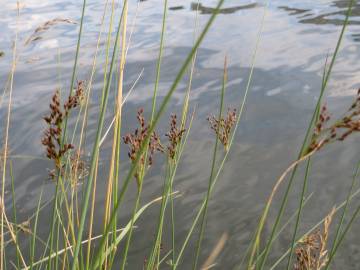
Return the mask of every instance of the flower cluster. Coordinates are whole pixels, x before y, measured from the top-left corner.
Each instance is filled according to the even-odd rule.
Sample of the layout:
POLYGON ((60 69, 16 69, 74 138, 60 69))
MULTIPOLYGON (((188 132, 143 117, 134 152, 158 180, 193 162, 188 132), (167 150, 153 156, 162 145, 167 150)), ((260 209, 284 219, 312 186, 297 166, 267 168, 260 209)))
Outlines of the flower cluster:
MULTIPOLYGON (((77 88, 74 95, 68 97, 67 101, 61 106, 59 90, 56 90, 51 100, 50 106, 50 113, 43 118, 46 123, 48 127, 44 132, 41 142, 46 148, 46 155, 49 159, 54 161, 55 167, 61 171, 63 167, 61 161, 65 154, 70 150, 74 148, 73 144, 68 144, 64 143, 63 139, 63 124, 71 109, 72 109, 78 106, 84 90, 83 81, 78 83, 77 88)), ((52 172, 50 177, 54 178, 54 174, 52 172)))
POLYGON ((71 109, 76 108, 80 104, 84 97, 84 93, 85 85, 84 81, 78 81, 75 91, 74 95, 68 97, 68 99, 64 104, 64 110, 67 116, 71 109))
POLYGON ((220 119, 215 118, 215 116, 211 116, 207 118, 210 124, 211 129, 213 130, 218 138, 225 148, 226 152, 228 150, 228 146, 231 133, 232 129, 234 126, 236 122, 236 109, 230 109, 229 107, 227 114, 225 118, 221 117, 220 119))
POLYGON ((333 216, 335 213, 335 208, 334 207, 330 213, 327 216, 324 221, 323 230, 318 230, 310 234, 305 237, 300 241, 298 246, 295 251, 296 257, 296 262, 294 266, 294 270, 319 270, 323 268, 327 264, 328 260, 327 241, 328 241, 329 229, 333 216))
POLYGON ((42 143, 46 148, 46 153, 47 157, 55 162, 56 168, 61 169, 61 159, 67 151, 74 148, 72 144, 63 144, 62 139, 62 126, 64 119, 64 112, 61 110, 60 103, 59 91, 57 89, 52 98, 50 105, 50 111, 51 109, 50 115, 44 117, 45 122, 47 123, 48 127, 45 131, 42 139, 42 143))
POLYGON ((185 129, 182 129, 177 126, 177 118, 176 114, 172 114, 171 117, 170 124, 170 128, 169 132, 168 132, 164 135, 167 136, 169 140, 168 150, 168 154, 170 158, 170 159, 174 160, 175 156, 177 150, 176 150, 178 145, 181 141, 183 135, 185 131, 185 129))
POLYGON ((342 118, 329 125, 330 117, 326 105, 323 106, 320 113, 319 118, 315 126, 315 129, 312 136, 310 144, 307 151, 308 153, 316 149, 318 150, 327 144, 336 141, 343 141, 350 135, 355 132, 360 132, 360 90, 359 88, 355 100, 342 118))
MULTIPOLYGON (((130 133, 123 137, 123 140, 125 144, 129 145, 130 151, 129 149, 128 155, 132 162, 135 162, 138 154, 142 146, 149 134, 149 125, 147 124, 143 115, 143 109, 139 109, 137 115, 137 119, 139 123, 139 128, 135 129, 134 133, 130 133)), ((147 165, 150 166, 153 164, 153 157, 156 152, 164 152, 164 149, 160 141, 160 137, 153 131, 149 138, 148 153, 143 153, 140 158, 139 165, 135 174, 135 178, 136 178, 139 185, 140 177, 140 172, 144 169, 145 163, 145 156, 147 156, 147 165)))

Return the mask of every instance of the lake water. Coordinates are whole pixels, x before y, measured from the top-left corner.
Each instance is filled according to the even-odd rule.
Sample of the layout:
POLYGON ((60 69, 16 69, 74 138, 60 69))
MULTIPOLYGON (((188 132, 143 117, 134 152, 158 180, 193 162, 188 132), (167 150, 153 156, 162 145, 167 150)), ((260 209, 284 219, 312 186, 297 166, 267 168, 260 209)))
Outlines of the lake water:
MULTIPOLYGON (((230 237, 217 261, 219 265, 214 269, 233 269, 241 260, 267 198, 277 178, 296 157, 319 94, 322 74, 327 55, 333 53, 340 31, 348 1, 272 0, 267 10, 248 100, 235 142, 211 200, 202 256, 205 260, 222 233, 227 232, 230 237)), ((25 0, 20 3, 21 8, 17 26, 15 1, 1 0, 0 23, 0 51, 4 52, 0 59, 0 86, 5 85, 11 68, 12 46, 16 29, 18 29, 18 63, 15 74, 10 135, 10 153, 14 168, 16 202, 20 215, 19 220, 26 220, 34 210, 41 188, 45 187, 45 199, 50 199, 55 185, 46 179, 51 163, 45 159, 40 140, 44 127, 42 117, 47 113, 49 101, 57 86, 67 91, 70 81, 78 30, 77 24, 60 23, 43 32, 33 35, 36 28, 49 20, 59 18, 80 21, 82 0, 25 0)), ((237 107, 242 100, 251 65, 251 61, 265 5, 263 1, 228 0, 200 48, 195 68, 191 98, 191 108, 197 107, 194 122, 175 182, 175 188, 183 194, 176 202, 176 225, 178 244, 182 243, 205 192, 210 171, 212 147, 214 138, 206 119, 209 114, 217 112, 224 58, 226 54, 229 62, 229 81, 225 101, 226 107, 237 107)), ((124 106, 123 133, 132 130, 136 125, 135 111, 141 106, 149 116, 160 37, 163 1, 148 0, 143 2, 130 1, 129 26, 133 31, 125 72, 125 89, 129 89, 143 69, 143 74, 124 106)), ((332 145, 316 155, 312 168, 308 194, 313 193, 312 199, 306 206, 300 230, 304 232, 326 215, 332 207, 345 199, 359 155, 359 137, 355 136, 343 143, 332 145)), ((360 53, 360 4, 356 4, 325 97, 328 107, 335 117, 345 110, 359 87, 360 53)), ((170 0, 164 54, 159 91, 160 97, 164 96, 193 43, 196 12, 190 0, 177 1, 170 0)), ((87 80, 90 73, 105 1, 88 0, 79 60, 77 79, 87 80)), ((152 243, 158 210, 153 206, 139 221, 129 259, 130 269, 140 269, 152 243)), ((360 269, 360 237, 358 230, 360 223, 356 221, 336 258, 332 269, 360 269)), ((96 108, 102 86, 105 45, 102 41, 93 86, 94 95, 90 104, 95 108, 90 116, 87 136, 91 139, 94 135, 97 119, 96 108)), ((160 157, 145 179, 143 203, 161 194, 164 169, 160 157)), ((111 140, 104 142, 98 185, 98 203, 104 203, 107 162, 110 156, 111 140)), ((167 117, 172 112, 180 112, 187 83, 185 79, 179 86, 159 127, 160 132, 166 130, 168 123, 167 117)), ((289 245, 292 230, 288 227, 275 243, 269 261, 274 262, 289 245)), ((215 0, 202 0, 198 20, 200 29, 209 18, 209 10, 217 4, 215 0)), ((297 208, 301 179, 300 173, 286 211, 286 218, 297 208)), ((133 184, 130 189, 120 222, 124 222, 130 213, 137 186, 133 184)), ((190 269, 194 245, 192 241, 181 265, 181 269, 190 269)), ((0 109, 1 121, 5 120, 6 98, 0 109)), ((123 146, 123 169, 128 168, 129 164, 123 146)), ((7 196, 5 203, 11 210, 11 197, 7 196)), ((272 218, 280 203, 275 200, 272 218)), ((46 231, 49 224, 43 221, 41 230, 46 231)), ((106 119, 106 126, 111 120, 110 110, 106 119)), ((49 210, 44 209, 43 219, 49 210)), ((118 5, 116 19, 121 9, 118 5)), ((171 248, 165 241, 165 249, 171 248)), ((99 211, 98 220, 103 216, 99 211)), ((86 149, 90 151, 90 142, 86 149)))

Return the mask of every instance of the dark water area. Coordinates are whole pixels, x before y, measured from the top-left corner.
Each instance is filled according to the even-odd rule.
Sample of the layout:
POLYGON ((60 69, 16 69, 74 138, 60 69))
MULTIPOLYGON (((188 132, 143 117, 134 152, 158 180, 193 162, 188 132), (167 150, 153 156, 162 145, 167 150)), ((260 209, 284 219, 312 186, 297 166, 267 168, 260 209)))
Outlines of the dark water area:
MULTIPOLYGON (((277 178, 296 158, 319 94, 326 57, 333 52, 347 8, 348 1, 273 0, 267 8, 264 27, 259 47, 247 104, 236 136, 236 140, 211 199, 201 261, 206 258, 223 232, 228 233, 229 239, 214 269, 234 269, 244 254, 266 200, 277 178)), ((47 168, 51 168, 51 163, 45 158, 40 139, 45 127, 42 118, 48 111, 48 103, 56 87, 67 93, 70 82, 78 31, 82 1, 58 0, 29 0, 21 2, 20 16, 16 21, 16 2, 0 0, 2 7, 0 13, 0 85, 5 87, 11 67, 13 39, 18 28, 18 61, 15 74, 10 133, 10 154, 14 169, 16 202, 20 220, 26 220, 34 212, 41 189, 44 188, 44 200, 51 199, 55 185, 47 179, 47 168), (57 23, 42 31, 33 32, 46 22, 57 18, 70 20, 57 23)), ((190 100, 190 110, 196 109, 193 125, 177 174, 174 188, 183 194, 175 203, 177 239, 178 244, 182 243, 206 191, 209 176, 214 137, 205 118, 218 111, 224 58, 226 54, 229 62, 228 87, 225 99, 225 107, 236 107, 241 103, 246 86, 258 32, 266 3, 261 1, 228 0, 198 51, 190 100)), ((125 73, 125 92, 129 90, 142 71, 142 76, 125 103, 123 110, 123 134, 136 128, 136 110, 141 107, 150 115, 161 27, 163 0, 147 0, 138 3, 131 1, 129 12, 129 28, 132 32, 125 73)), ((334 205, 338 205, 346 198, 354 169, 359 159, 359 136, 354 136, 345 142, 329 146, 314 157, 307 194, 313 194, 305 208, 300 231, 305 232, 325 216, 334 205)), ((335 118, 347 109, 360 85, 359 76, 360 4, 356 2, 325 97, 329 109, 335 118)), ((176 1, 170 0, 164 54, 159 89, 159 102, 166 93, 193 44, 197 4, 193 1, 176 1)), ((89 80, 105 1, 89 0, 87 6, 77 76, 78 80, 89 80)), ((129 260, 132 269, 141 269, 152 243, 158 210, 156 206, 146 211, 137 224, 129 260)), ((100 46, 97 67, 94 75, 90 113, 85 157, 89 157, 97 123, 98 107, 104 73, 105 37, 110 16, 105 19, 105 30, 100 46)), ((356 221, 336 256, 333 269, 360 269, 360 237, 356 221)), ((164 174, 163 158, 159 157, 145 179, 142 202, 146 203, 161 194, 164 174)), ((108 165, 111 151, 111 139, 103 143, 99 172, 97 204, 104 204, 108 165)), ((180 113, 188 81, 188 74, 181 82, 158 128, 163 134, 168 129, 168 116, 173 112, 180 113)), ((275 243, 269 262, 275 262, 288 247, 291 240, 292 228, 287 227, 275 243)), ((201 29, 207 21, 218 1, 204 0, 199 3, 198 25, 201 29)), ((298 206, 298 199, 301 188, 302 172, 296 180, 286 213, 287 219, 298 206)), ((135 182, 130 188, 119 222, 124 224, 130 215, 136 192, 135 182)), ((180 269, 191 269, 195 243, 195 236, 185 254, 180 269)), ((1 96, 0 113, 1 124, 5 123, 8 99, 1 96)), ((275 214, 280 204, 278 196, 274 203, 265 232, 269 232, 275 214)), ((126 174, 129 164, 126 147, 122 147, 122 174, 126 174)), ((105 127, 109 126, 114 112, 108 110, 105 127)), ((40 224, 40 231, 47 232, 49 224, 44 222, 40 224)), ((164 239, 165 250, 170 248, 170 243, 168 234, 164 239)), ((11 196, 7 196, 4 203, 11 210, 11 196)), ((99 209, 94 220, 102 220, 103 215, 99 209)), ((50 210, 45 208, 41 218, 46 218, 50 210)), ((108 101, 114 104, 114 88, 108 101)), ((95 230, 101 231, 100 223, 95 225, 95 230)), ((360 203, 357 197, 352 204, 356 206, 360 203)), ((8 195, 12 187, 8 184, 6 190, 8 195)), ((116 22, 121 6, 117 6, 116 22)), ((75 118, 70 121, 71 126, 75 125, 75 118)))

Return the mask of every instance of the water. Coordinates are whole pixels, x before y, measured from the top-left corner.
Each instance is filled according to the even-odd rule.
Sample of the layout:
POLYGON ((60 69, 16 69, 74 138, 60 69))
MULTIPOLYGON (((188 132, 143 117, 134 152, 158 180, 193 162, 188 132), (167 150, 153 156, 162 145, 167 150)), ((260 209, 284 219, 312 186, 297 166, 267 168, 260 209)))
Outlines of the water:
MULTIPOLYGON (((223 232, 227 232, 230 237, 214 269, 232 269, 242 258, 265 201, 275 181, 286 167, 295 159, 318 96, 326 57, 333 52, 346 11, 347 1, 295 1, 273 0, 268 9, 247 104, 235 143, 212 197, 202 256, 203 261, 223 232)), ((45 188, 45 200, 51 197, 55 185, 46 179, 51 163, 45 160, 40 140, 44 127, 42 118, 47 112, 49 99, 58 86, 66 92, 69 86, 78 29, 77 25, 65 22, 59 23, 33 35, 35 29, 47 21, 57 18, 79 21, 82 1, 56 0, 51 1, 29 0, 21 3, 20 17, 16 20, 15 3, 3 0, 0 23, 1 34, 0 43, 0 83, 5 86, 11 66, 11 51, 16 29, 19 37, 18 45, 19 57, 15 75, 10 135, 10 148, 14 169, 16 201, 21 220, 26 220, 34 210, 41 188, 45 188)), ((229 58, 229 84, 225 99, 226 107, 236 107, 241 102, 249 73, 257 35, 265 5, 263 1, 241 1, 229 0, 199 49, 191 97, 191 109, 196 108, 194 123, 175 182, 175 188, 184 195, 176 201, 176 227, 178 244, 182 242, 205 192, 210 171, 211 153, 214 139, 205 118, 210 114, 217 112, 224 56, 229 58)), ((125 74, 125 89, 129 89, 143 69, 143 75, 124 107, 124 133, 136 127, 135 111, 141 106, 149 116, 162 17, 162 0, 149 0, 130 4, 129 16, 130 28, 134 25, 125 74)), ((307 204, 300 231, 304 232, 328 213, 332 207, 343 201, 351 181, 351 176, 359 157, 358 137, 354 136, 344 143, 333 145, 315 156, 313 163, 308 194, 313 193, 312 200, 307 204)), ((327 92, 326 101, 335 118, 347 107, 358 86, 360 4, 356 4, 327 92)), ((191 1, 169 1, 168 22, 159 94, 165 94, 194 41, 195 11, 191 1)), ((88 79, 90 72, 105 1, 89 0, 87 7, 79 60, 78 80, 88 79)), ((150 247, 158 210, 153 206, 141 219, 135 232, 134 245, 130 253, 129 263, 133 269, 140 269, 150 247)), ((335 260, 334 269, 358 269, 360 264, 358 222, 353 227, 335 260)), ((90 104, 95 108, 90 115, 88 137, 93 138, 97 120, 96 108, 102 83, 105 48, 102 41, 93 86, 94 95, 90 104)), ((163 165, 160 157, 145 179, 143 203, 149 201, 161 193, 163 165)), ((111 140, 104 142, 98 189, 98 203, 104 202, 107 161, 110 156, 111 140)), ((180 85, 159 127, 161 132, 167 129, 167 116, 172 112, 179 112, 187 83, 185 79, 180 85)), ((288 227, 276 242, 269 261, 274 262, 288 247, 292 231, 288 227)), ((209 17, 209 13, 216 4, 215 0, 201 1, 198 23, 202 28, 209 17)), ((296 209, 301 186, 299 177, 286 212, 287 218, 296 209)), ((123 221, 129 216, 136 187, 133 183, 122 211, 123 221)), ((194 243, 192 241, 180 269, 190 269, 194 243)), ((5 119, 6 98, 0 109, 1 119, 5 119)), ((124 169, 128 168, 125 146, 123 148, 124 169)), ((44 221, 39 229, 46 231, 49 225, 44 221)), ((10 212, 11 200, 8 195, 5 202, 10 212)), ((107 125, 112 119, 109 111, 106 120, 107 125)), ((278 209, 279 203, 276 199, 273 209, 278 209)), ((165 251, 171 247, 165 240, 165 251)), ((103 214, 97 213, 98 221, 103 214)), ((45 218, 49 210, 44 209, 45 218)))

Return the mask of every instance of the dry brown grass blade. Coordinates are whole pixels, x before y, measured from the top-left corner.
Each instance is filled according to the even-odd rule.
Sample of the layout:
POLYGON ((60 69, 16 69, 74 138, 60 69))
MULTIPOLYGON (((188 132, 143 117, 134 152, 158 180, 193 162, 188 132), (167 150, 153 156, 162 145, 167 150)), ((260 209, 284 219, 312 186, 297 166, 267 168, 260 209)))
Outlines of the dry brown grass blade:
POLYGON ((9 226, 7 219, 5 211, 5 202, 4 204, 6 178, 7 158, 8 149, 9 141, 9 134, 11 114, 13 92, 14 76, 16 68, 17 60, 17 55, 18 33, 18 22, 20 15, 20 9, 19 2, 17 2, 17 8, 16 27, 14 43, 13 48, 13 55, 11 71, 10 75, 9 92, 9 98, 7 110, 6 123, 4 131, 4 141, 2 167, 2 172, 1 195, 0 199, 1 209, 1 213, 0 236, 0 269, 3 270, 5 262, 4 237, 4 220, 9 226))
POLYGON ((228 235, 226 232, 222 234, 222 235, 213 249, 209 256, 204 263, 200 269, 202 270, 206 270, 211 268, 215 266, 214 262, 218 257, 223 249, 228 239, 228 235))
MULTIPOLYGON (((7 227, 13 241, 15 245, 22 263, 25 268, 27 268, 27 266, 22 254, 21 250, 20 250, 18 242, 12 226, 9 221, 5 212, 4 204, 3 203, 4 201, 2 197, 0 199, 0 212, 1 212, 3 216, 7 227)), ((2 236, 3 237, 4 233, 2 236)))

